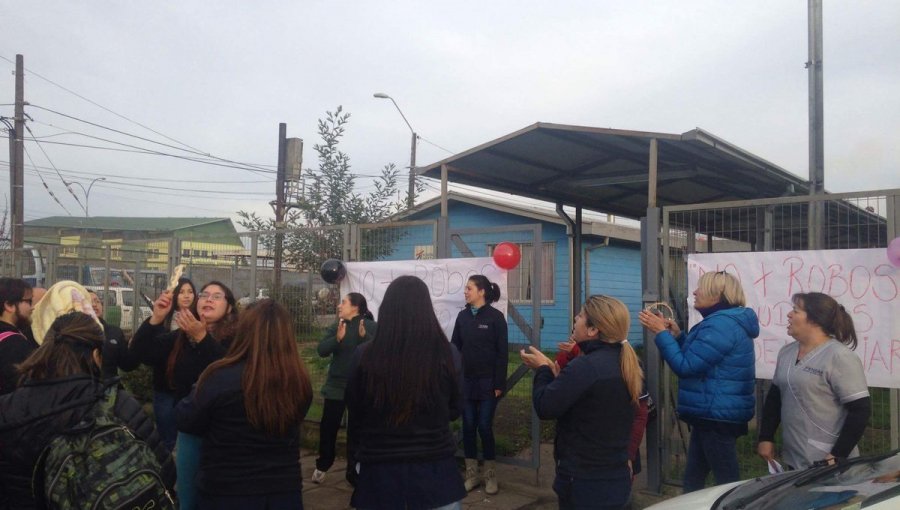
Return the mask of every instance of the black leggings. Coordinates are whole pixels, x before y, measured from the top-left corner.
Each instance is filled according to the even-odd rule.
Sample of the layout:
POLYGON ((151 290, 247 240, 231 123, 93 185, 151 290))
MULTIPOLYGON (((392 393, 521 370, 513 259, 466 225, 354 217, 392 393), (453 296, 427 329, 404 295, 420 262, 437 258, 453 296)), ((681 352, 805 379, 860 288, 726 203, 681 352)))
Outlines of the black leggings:
POLYGON ((319 456, 316 460, 316 469, 323 471, 327 471, 333 465, 336 454, 336 444, 338 432, 346 406, 345 400, 337 400, 325 399, 323 409, 319 432, 319 456))

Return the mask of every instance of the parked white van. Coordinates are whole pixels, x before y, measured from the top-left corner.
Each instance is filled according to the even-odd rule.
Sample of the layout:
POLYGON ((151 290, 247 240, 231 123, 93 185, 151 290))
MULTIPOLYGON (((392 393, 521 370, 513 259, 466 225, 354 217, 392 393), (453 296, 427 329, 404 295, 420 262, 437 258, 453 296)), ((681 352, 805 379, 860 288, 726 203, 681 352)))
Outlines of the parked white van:
MULTIPOLYGON (((101 286, 86 286, 84 287, 97 293, 103 303, 104 309, 104 319, 111 324, 115 324, 125 331, 132 331, 133 327, 132 323, 135 303, 135 293, 133 289, 128 287, 109 287, 108 292, 101 286)), ((140 314, 138 321, 139 324, 151 316, 152 312, 151 308, 147 306, 139 306, 140 314)))

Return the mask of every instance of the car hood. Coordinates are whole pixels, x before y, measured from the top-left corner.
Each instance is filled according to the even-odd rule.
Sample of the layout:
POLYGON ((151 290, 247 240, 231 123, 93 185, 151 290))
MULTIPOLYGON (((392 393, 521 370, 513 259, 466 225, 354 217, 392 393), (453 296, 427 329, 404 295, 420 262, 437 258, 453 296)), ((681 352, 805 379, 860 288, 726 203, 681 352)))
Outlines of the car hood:
POLYGON ((709 509, 720 498, 735 487, 745 483, 744 481, 740 481, 717 486, 702 490, 693 492, 649 506, 646 510, 686 510, 709 509))

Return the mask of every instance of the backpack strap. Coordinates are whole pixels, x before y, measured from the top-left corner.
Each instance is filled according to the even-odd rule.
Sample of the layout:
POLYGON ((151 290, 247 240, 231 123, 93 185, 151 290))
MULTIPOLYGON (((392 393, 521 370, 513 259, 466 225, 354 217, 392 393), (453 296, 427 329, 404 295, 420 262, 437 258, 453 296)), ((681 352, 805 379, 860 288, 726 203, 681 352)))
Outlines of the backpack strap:
POLYGON ((17 335, 24 336, 21 333, 13 331, 6 331, 8 332, 0 333, 0 342, 12 336, 17 335))

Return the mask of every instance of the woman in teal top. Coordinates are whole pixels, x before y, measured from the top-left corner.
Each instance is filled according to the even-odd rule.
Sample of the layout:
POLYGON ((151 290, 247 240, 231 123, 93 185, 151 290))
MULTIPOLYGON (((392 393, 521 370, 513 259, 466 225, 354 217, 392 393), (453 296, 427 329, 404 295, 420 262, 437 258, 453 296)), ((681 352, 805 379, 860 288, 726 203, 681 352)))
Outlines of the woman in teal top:
POLYGON ((325 473, 334 464, 337 434, 346 406, 344 398, 345 389, 350 373, 351 363, 355 349, 361 344, 374 338, 377 326, 371 313, 368 309, 365 297, 358 293, 353 292, 346 295, 338 306, 338 322, 329 327, 318 346, 318 354, 322 357, 332 356, 326 381, 321 391, 325 399, 320 427, 319 446, 319 456, 316 461, 316 468, 311 479, 315 483, 321 483, 325 478, 325 473))

